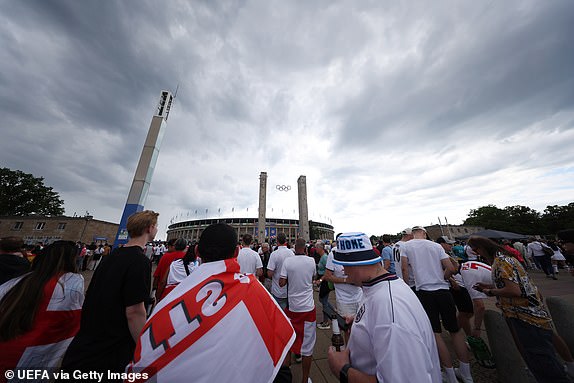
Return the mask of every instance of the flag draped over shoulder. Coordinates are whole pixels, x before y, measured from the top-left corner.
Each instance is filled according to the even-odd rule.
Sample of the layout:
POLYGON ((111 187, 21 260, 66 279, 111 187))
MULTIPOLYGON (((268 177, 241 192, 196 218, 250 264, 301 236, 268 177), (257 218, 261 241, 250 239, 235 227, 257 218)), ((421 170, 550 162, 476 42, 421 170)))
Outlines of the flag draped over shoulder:
POLYGON ((287 317, 271 296, 253 275, 241 274, 236 258, 203 264, 185 279, 168 295, 160 302, 144 326, 135 350, 134 359, 128 366, 127 372, 147 373, 148 379, 156 378, 158 382, 242 382, 271 382, 295 339, 294 331, 287 317))
MULTIPOLYGON (((66 273, 62 275, 57 275, 50 279, 44 287, 43 297, 40 302, 31 330, 15 338, 5 342, 0 342, 0 382, 5 382, 5 376, 4 372, 8 369, 25 368, 31 369, 36 368, 48 369, 58 367, 67 348, 80 327, 81 309, 84 298, 84 281, 81 275, 73 273, 66 273)), ((17 278, 7 282, 0 287, 0 299, 22 279, 17 278)))

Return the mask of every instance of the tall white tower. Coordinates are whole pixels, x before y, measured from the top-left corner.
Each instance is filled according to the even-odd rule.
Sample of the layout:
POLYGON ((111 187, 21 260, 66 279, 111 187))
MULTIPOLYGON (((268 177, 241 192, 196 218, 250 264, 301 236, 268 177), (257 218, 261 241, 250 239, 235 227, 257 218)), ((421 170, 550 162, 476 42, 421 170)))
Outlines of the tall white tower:
POLYGON ((128 235, 126 227, 129 216, 135 213, 143 210, 147 197, 151 181, 156 164, 168 117, 174 97, 169 91, 162 91, 160 97, 155 113, 152 118, 145 143, 141 154, 124 209, 117 234, 114 243, 114 247, 124 244, 128 242, 128 235))

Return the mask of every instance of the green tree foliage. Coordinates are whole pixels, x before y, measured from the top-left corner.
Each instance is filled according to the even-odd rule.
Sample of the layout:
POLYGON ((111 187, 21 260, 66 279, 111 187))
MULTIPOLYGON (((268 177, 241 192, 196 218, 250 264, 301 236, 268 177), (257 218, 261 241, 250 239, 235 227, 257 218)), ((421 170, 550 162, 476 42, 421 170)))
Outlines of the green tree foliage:
POLYGON ((506 207, 504 209, 508 216, 507 231, 524 234, 539 234, 541 227, 541 214, 534 210, 525 206, 518 205, 506 207))
POLYGON ((567 205, 561 206, 555 205, 547 206, 542 217, 543 226, 547 229, 547 233, 555 233, 560 230, 568 228, 574 228, 574 202, 567 205))
POLYGON ((469 214, 467 219, 464 221, 464 225, 477 226, 481 226, 489 229, 507 231, 507 226, 509 218, 508 212, 503 209, 500 209, 494 205, 487 205, 476 209, 472 209, 469 214))
POLYGON ((19 216, 32 214, 57 216, 64 214, 63 202, 60 198, 58 193, 54 191, 52 187, 45 186, 43 177, 36 177, 18 170, 14 171, 7 168, 0 168, 0 215, 14 215, 19 216))
POLYGON ((506 207, 501 209, 493 205, 489 205, 473 209, 468 213, 468 218, 464 221, 464 225, 482 226, 489 229, 513 232, 523 234, 555 234, 557 231, 568 228, 574 228, 574 202, 564 206, 547 206, 542 214, 531 208, 519 205, 506 207))

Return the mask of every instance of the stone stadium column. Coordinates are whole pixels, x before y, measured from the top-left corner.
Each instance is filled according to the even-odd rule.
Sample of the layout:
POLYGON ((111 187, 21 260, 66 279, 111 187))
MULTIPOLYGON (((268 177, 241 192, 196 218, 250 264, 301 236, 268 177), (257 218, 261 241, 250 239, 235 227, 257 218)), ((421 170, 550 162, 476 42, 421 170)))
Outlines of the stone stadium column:
POLYGON ((260 175, 259 200, 258 221, 258 231, 257 236, 259 244, 265 242, 265 234, 266 212, 266 196, 267 176, 267 172, 261 172, 260 175))
POLYGON ((307 241, 310 240, 308 211, 307 198, 306 180, 306 176, 301 175, 298 179, 298 194, 299 216, 299 236, 307 241))

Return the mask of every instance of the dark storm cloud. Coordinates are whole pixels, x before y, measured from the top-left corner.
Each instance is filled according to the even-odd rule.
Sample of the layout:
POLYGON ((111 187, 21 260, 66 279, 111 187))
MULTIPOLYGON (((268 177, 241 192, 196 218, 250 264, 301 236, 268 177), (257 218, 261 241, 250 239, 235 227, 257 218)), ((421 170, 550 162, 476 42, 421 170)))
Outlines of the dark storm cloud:
MULTIPOLYGON (((3 61, 0 81, 9 92, 0 93, 0 109, 9 126, 30 131, 30 144, 37 148, 36 157, 44 158, 41 163, 22 159, 11 163, 55 180, 60 190, 91 189, 92 179, 107 179, 112 182, 121 180, 125 175, 115 171, 110 173, 108 161, 125 166, 131 172, 139 155, 147 127, 160 90, 176 85, 179 74, 172 60, 165 59, 170 35, 167 9, 150 2, 137 2, 137 10, 128 2, 27 1, 23 2, 5 2, 1 5, 3 18, 9 28, 1 28, 0 37, 8 49, 2 53, 3 61), (115 136, 114 142, 121 144, 103 158, 100 147, 93 142, 107 133, 115 136), (71 165, 68 159, 49 155, 53 152, 69 152, 78 159, 71 165), (53 133, 41 141, 32 133, 41 129, 50 129, 53 133), (86 135, 85 129, 92 131, 93 135, 86 135)), ((189 67, 193 67, 193 62, 188 62, 189 67)))
POLYGON ((445 24, 442 17, 429 17, 428 21, 432 24, 427 37, 420 40, 420 56, 407 57, 399 66, 365 76, 363 90, 338 109, 337 114, 343 119, 341 139, 349 143, 368 144, 368 137, 377 137, 400 145, 397 139, 403 135, 408 143, 420 140, 432 144, 440 135, 462 137, 469 134, 491 134, 495 137, 507 135, 521 128, 566 109, 571 110, 574 99, 574 39, 564 37, 574 35, 574 11, 571 1, 534 3, 529 9, 521 10, 512 9, 504 3, 484 4, 485 8, 478 19, 470 20, 462 18, 445 24), (473 128, 472 132, 465 128, 465 124, 473 128))

